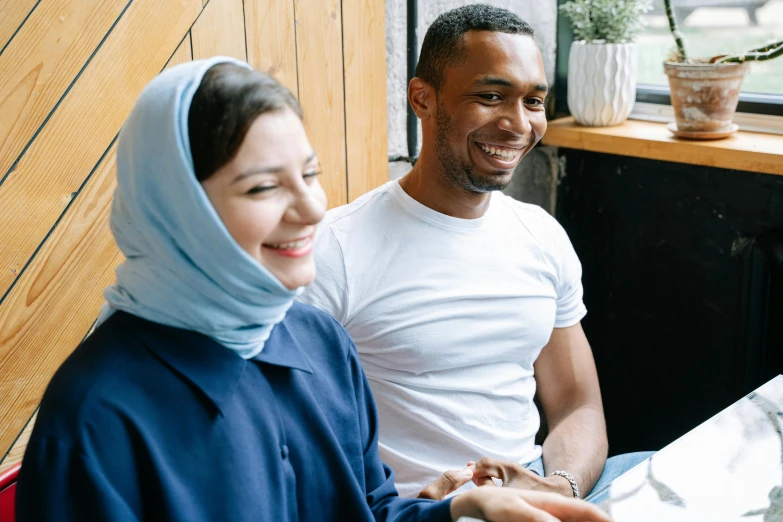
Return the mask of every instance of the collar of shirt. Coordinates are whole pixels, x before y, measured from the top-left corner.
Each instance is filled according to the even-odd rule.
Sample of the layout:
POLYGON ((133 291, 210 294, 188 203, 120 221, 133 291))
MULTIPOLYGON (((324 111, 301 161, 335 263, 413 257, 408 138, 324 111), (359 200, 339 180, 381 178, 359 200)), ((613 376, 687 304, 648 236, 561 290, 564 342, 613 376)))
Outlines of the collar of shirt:
MULTIPOLYGON (((180 329, 148 321, 124 312, 115 312, 114 319, 125 323, 139 340, 158 358, 201 390, 222 414, 235 389, 240 379, 249 362, 211 339, 197 332, 180 329)), ((312 374, 312 368, 296 338, 292 336, 284 321, 275 326, 262 351, 251 360, 264 364, 291 368, 312 374)))

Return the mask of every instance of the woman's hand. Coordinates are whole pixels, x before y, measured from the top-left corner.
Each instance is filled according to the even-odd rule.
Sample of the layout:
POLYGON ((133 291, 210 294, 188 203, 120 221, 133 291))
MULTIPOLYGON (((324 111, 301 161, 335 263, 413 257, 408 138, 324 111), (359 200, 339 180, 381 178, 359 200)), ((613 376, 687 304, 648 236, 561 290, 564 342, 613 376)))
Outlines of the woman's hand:
POLYGON ((444 473, 437 479, 425 487, 417 497, 435 500, 442 500, 449 494, 455 491, 474 477, 475 463, 471 461, 466 468, 459 470, 451 470, 444 473))
POLYGON ((609 516, 596 507, 582 500, 567 498, 559 494, 488 486, 482 486, 458 496, 452 500, 450 512, 454 522, 463 516, 477 518, 493 522, 611 522, 609 516))

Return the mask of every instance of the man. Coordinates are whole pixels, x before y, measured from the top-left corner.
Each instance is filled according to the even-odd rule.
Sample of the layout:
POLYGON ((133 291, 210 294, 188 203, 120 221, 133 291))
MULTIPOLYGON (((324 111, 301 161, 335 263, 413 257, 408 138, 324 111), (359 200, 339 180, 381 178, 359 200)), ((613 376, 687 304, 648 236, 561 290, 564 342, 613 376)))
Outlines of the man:
MULTIPOLYGON (((548 90, 542 59, 530 26, 506 10, 472 4, 441 15, 426 33, 416 74, 408 89, 408 99, 422 123, 422 151, 411 172, 328 214, 319 234, 316 255, 318 278, 302 299, 327 311, 346 327, 356 344, 377 401, 380 418, 381 457, 395 469, 400 495, 440 498, 466 483, 466 488, 500 479, 504 485, 557 492, 570 496, 591 491, 603 471, 608 448, 600 391, 591 350, 579 322, 587 312, 582 302, 581 265, 563 228, 541 208, 519 202, 497 192, 508 185, 516 166, 543 136, 547 125, 543 104, 548 90), (537 391, 550 430, 542 448, 534 444, 540 418, 533 400, 537 391), (486 456, 459 472, 440 473, 486 456)), ((604 481, 620 472, 607 468, 604 481)))

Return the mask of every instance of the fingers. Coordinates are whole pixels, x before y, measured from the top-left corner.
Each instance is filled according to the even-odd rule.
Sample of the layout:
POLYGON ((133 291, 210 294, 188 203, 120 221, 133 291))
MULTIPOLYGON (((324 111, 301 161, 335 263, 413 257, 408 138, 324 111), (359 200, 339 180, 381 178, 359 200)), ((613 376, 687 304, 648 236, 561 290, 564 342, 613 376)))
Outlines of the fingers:
POLYGON ((489 522, 516 522, 520 521, 531 522, 562 522, 557 517, 546 511, 530 504, 521 499, 517 497, 516 501, 509 502, 505 505, 498 506, 487 513, 489 522))
POLYGON ((491 476, 474 476, 472 480, 476 486, 498 486, 493 480, 491 476))
POLYGON ((528 470, 523 466, 515 462, 501 460, 488 457, 485 457, 476 463, 473 480, 478 485, 483 485, 488 484, 487 477, 492 477, 500 479, 504 486, 513 487, 518 487, 524 489, 532 489, 540 479, 538 475, 528 470))
POLYGON ((507 465, 510 463, 489 457, 484 457, 476 463, 474 474, 474 477, 492 477, 499 478, 505 484, 508 480, 507 465))
POLYGON ((551 514, 564 522, 611 522, 610 517, 597 507, 584 501, 565 497, 556 494, 530 491, 519 491, 520 496, 529 504, 547 512, 551 514))
POLYGON ((530 504, 517 491, 500 488, 477 488, 469 492, 455 497, 451 503, 450 510, 453 520, 457 520, 463 516, 481 519, 491 522, 561 522, 558 518, 544 510, 530 504))
POLYGON ((473 471, 472 467, 467 467, 462 470, 452 470, 446 472, 433 482, 424 488, 420 493, 418 497, 436 500, 441 500, 470 480, 473 476, 473 471))
POLYGON ((481 476, 477 476, 475 469, 477 464, 475 461, 468 461, 468 467, 472 467, 474 471, 473 479, 472 480, 476 486, 496 486, 497 484, 493 481, 491 476, 487 475, 482 472, 481 476))

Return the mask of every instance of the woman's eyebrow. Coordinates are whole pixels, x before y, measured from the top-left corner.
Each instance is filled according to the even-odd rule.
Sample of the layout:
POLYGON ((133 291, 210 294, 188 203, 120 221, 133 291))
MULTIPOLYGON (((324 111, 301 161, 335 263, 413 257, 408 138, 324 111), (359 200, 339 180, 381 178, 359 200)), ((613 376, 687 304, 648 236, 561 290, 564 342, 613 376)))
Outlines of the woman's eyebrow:
POLYGON ((277 173, 285 169, 281 166, 270 166, 272 167, 252 168, 248 169, 239 174, 232 182, 232 184, 237 182, 250 176, 261 174, 272 173, 277 173))
MULTIPOLYGON (((250 176, 261 174, 267 174, 269 173, 273 174, 278 173, 284 170, 284 166, 272 166, 268 167, 258 167, 260 168, 253 167, 241 172, 232 182, 232 184, 237 182, 250 176)), ((303 165, 307 165, 316 159, 316 153, 312 152, 305 161, 303 165)))

